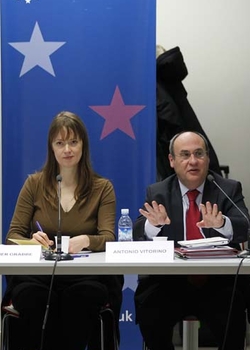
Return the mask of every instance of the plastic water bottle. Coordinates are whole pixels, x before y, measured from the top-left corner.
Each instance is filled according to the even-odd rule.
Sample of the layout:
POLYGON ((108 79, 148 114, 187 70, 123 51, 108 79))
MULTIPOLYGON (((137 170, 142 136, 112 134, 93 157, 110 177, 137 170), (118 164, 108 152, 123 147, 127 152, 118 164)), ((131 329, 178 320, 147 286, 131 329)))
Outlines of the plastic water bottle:
POLYGON ((131 219, 129 215, 129 209, 121 209, 121 216, 118 222, 118 241, 133 241, 133 224, 131 219))

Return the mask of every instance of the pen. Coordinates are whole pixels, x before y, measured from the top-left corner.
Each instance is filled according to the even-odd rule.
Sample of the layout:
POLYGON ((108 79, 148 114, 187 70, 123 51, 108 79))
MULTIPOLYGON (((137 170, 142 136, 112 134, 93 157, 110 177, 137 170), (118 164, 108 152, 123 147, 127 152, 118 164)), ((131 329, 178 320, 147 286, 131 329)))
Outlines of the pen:
POLYGON ((37 227, 42 233, 43 231, 43 230, 39 222, 37 220, 36 223, 37 227))
MULTIPOLYGON (((37 221, 36 220, 36 224, 39 231, 44 232, 39 222, 37 221)), ((44 248, 49 250, 49 251, 53 250, 49 245, 48 249, 45 245, 44 248)))
POLYGON ((71 253, 72 257, 77 258, 85 257, 89 257, 89 255, 87 254, 72 254, 71 253))

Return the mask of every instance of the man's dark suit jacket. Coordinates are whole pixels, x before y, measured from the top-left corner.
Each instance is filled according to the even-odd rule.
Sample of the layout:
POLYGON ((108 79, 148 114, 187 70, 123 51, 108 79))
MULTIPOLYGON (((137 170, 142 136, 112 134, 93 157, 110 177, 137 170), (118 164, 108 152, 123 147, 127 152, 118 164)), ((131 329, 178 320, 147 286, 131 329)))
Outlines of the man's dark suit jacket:
MULTIPOLYGON (((157 236, 167 236, 169 240, 174 240, 176 246, 178 246, 177 241, 184 240, 183 211, 183 207, 180 188, 177 176, 175 174, 162 181, 152 184, 147 188, 146 197, 146 201, 150 204, 154 199, 159 204, 164 204, 172 224, 163 226, 163 227, 157 236)), ((209 201, 213 204, 217 203, 219 210, 231 220, 234 234, 233 239, 230 245, 239 248, 239 244, 247 241, 248 222, 237 209, 229 200, 218 188, 215 184, 207 180, 206 180, 203 193, 202 202, 204 204, 209 201)), ((242 188, 240 183, 234 180, 224 178, 214 172, 210 171, 219 185, 236 204, 249 219, 248 210, 244 202, 244 198, 242 192, 242 188)), ((145 240, 144 227, 146 219, 140 215, 134 224, 134 240, 145 240)), ((219 232, 211 228, 202 230, 207 238, 211 237, 220 236, 219 232)))

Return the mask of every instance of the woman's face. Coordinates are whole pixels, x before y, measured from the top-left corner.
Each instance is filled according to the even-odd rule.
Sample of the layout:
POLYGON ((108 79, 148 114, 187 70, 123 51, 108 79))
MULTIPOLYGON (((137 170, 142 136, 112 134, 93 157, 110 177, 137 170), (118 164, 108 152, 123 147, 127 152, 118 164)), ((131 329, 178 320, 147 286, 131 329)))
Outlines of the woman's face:
POLYGON ((59 132, 55 138, 52 143, 52 149, 54 152, 55 157, 61 169, 62 168, 66 168, 77 167, 78 164, 82 156, 82 141, 78 137, 76 138, 73 132, 74 131, 71 131, 67 134, 66 130, 63 130, 59 132))

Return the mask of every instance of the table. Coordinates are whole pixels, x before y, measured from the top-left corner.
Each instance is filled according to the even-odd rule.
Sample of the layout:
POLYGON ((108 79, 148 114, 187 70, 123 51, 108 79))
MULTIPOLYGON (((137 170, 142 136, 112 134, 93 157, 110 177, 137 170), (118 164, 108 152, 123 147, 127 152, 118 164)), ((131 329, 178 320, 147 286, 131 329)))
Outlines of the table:
MULTIPOLYGON (((85 274, 143 274, 223 274, 228 274, 235 275, 241 260, 240 258, 201 259, 189 260, 185 260, 178 258, 171 262, 161 263, 132 263, 128 261, 120 263, 106 262, 105 256, 105 252, 99 253, 91 253, 86 257, 82 257, 69 261, 58 261, 55 272, 56 275, 85 274)), ((0 274, 4 275, 33 274, 49 275, 52 274, 55 262, 42 260, 36 263, 0 263, 0 274)), ((183 349, 188 350, 198 350, 198 322, 184 321, 183 327, 184 331, 183 336, 183 349)), ((243 262, 239 272, 241 274, 250 274, 250 258, 246 258, 243 262)))
MULTIPOLYGON (((99 253, 90 253, 88 257, 80 258, 76 258, 71 261, 58 261, 56 267, 55 274, 59 275, 82 274, 138 274, 215 274, 236 274, 241 258, 200 259, 190 260, 185 260, 178 258, 171 262, 161 263, 156 262, 144 263, 132 263, 128 261, 120 263, 106 262, 105 257, 105 252, 99 253)), ((41 274, 48 275, 52 273, 55 262, 53 261, 48 261, 42 260, 36 263, 0 263, 0 274, 4 275, 37 274, 41 274)), ((241 274, 250 274, 250 258, 246 258, 243 262, 239 272, 241 274)))

